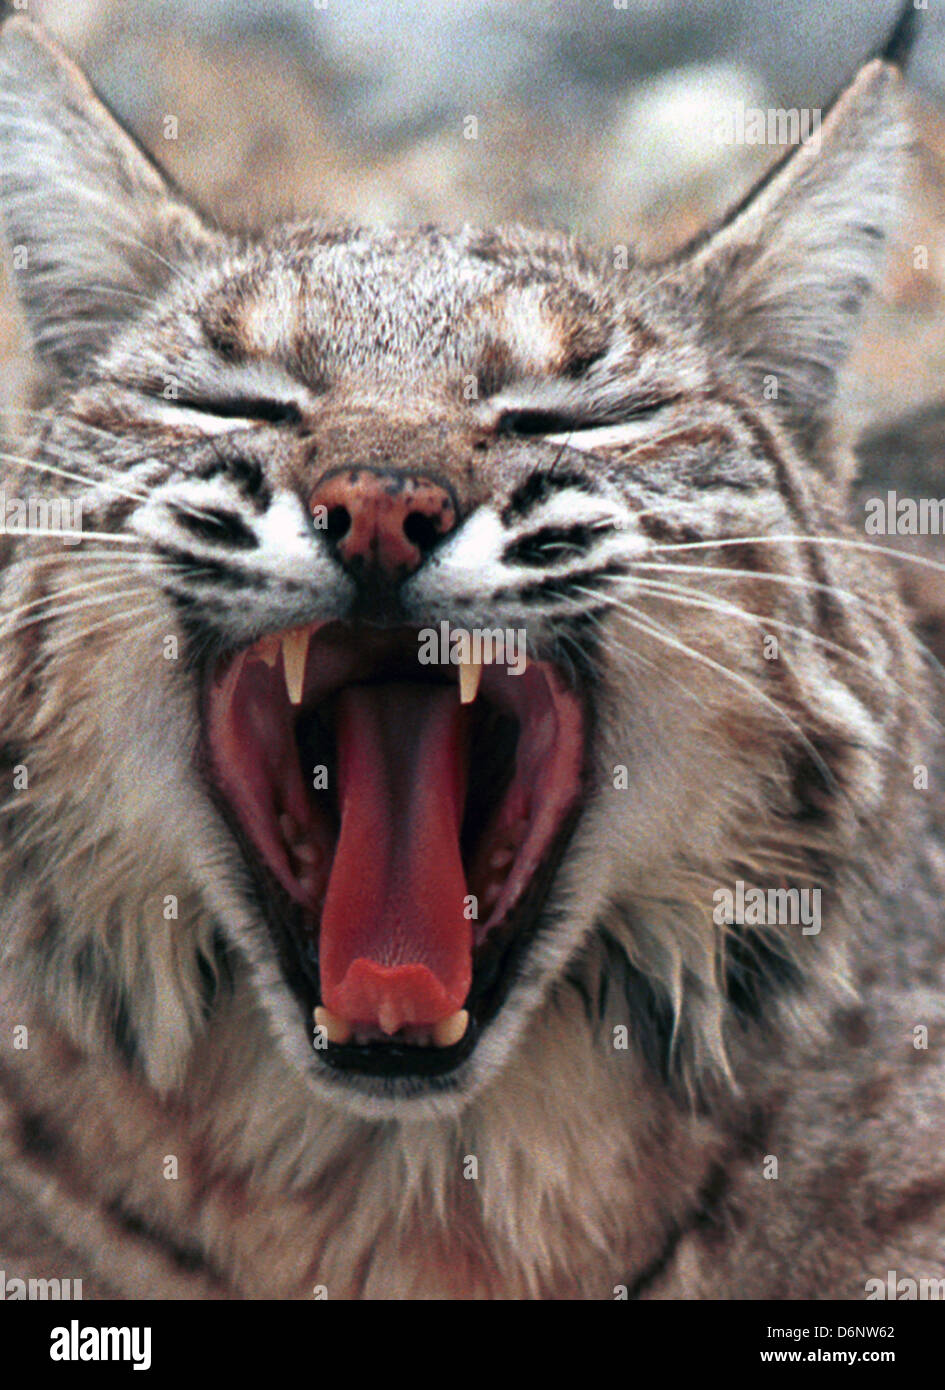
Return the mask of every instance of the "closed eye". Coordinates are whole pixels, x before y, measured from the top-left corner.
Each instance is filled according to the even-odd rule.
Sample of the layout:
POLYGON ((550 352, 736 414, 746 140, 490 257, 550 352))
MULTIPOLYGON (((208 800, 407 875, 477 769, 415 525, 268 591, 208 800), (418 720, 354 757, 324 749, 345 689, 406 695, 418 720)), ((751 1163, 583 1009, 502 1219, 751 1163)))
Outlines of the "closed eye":
POLYGON ((303 419, 302 412, 294 402, 255 397, 235 397, 220 399, 181 396, 175 399, 175 404, 181 408, 224 419, 235 419, 248 420, 259 423, 298 425, 303 419))
POLYGON ((295 402, 274 397, 245 394, 233 394, 217 397, 181 393, 162 397, 134 392, 136 399, 145 417, 174 427, 190 425, 199 429, 202 435, 232 433, 248 430, 262 424, 295 427, 304 422, 303 411, 295 402))
POLYGON ((616 430, 621 430, 649 419, 679 399, 676 395, 656 400, 642 401, 628 406, 604 420, 584 417, 571 412, 546 410, 513 409, 504 411, 497 423, 497 431, 501 434, 521 436, 541 436, 552 442, 563 442, 568 438, 602 434, 616 430))
POLYGON ((577 422, 573 416, 549 411, 531 410, 511 410, 503 413, 496 426, 498 433, 522 436, 538 436, 552 434, 576 427, 577 422))

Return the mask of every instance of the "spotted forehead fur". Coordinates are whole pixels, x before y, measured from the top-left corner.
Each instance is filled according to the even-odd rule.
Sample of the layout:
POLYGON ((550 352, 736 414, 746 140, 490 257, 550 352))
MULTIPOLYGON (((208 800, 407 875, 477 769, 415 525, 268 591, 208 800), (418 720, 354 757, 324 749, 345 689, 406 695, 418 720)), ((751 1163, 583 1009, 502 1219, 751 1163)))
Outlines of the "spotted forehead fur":
POLYGON ((321 224, 311 223, 241 252, 224 249, 183 286, 171 286, 172 303, 155 326, 179 338, 182 312, 188 313, 209 348, 226 362, 237 363, 275 359, 311 387, 362 372, 418 377, 435 371, 474 376, 485 395, 523 378, 582 377, 618 344, 624 366, 660 343, 656 330, 630 311, 626 289, 601 260, 596 266, 569 238, 533 233, 534 260, 529 270, 521 268, 529 234, 519 231, 504 244, 494 236, 489 256, 480 255, 481 233, 336 231, 326 242, 321 224))

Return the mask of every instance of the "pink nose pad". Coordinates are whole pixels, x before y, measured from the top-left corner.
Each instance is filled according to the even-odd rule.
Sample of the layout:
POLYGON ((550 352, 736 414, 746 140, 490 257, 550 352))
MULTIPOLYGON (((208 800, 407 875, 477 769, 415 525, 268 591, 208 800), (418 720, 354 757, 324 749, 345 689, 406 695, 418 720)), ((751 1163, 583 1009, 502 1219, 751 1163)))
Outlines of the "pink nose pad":
POLYGON ((345 567, 376 569, 389 578, 403 578, 415 571, 434 544, 456 526, 456 510, 448 490, 431 480, 390 470, 378 472, 358 468, 341 470, 320 480, 310 498, 310 509, 326 508, 328 532, 345 567))

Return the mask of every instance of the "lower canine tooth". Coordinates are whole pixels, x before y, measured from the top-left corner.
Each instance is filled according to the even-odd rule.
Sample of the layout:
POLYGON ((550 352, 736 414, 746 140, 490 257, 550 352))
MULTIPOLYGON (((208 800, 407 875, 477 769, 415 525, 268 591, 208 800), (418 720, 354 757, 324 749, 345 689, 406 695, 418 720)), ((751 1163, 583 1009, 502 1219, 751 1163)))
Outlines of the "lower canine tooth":
POLYGON ((471 661, 460 664, 459 670, 460 698, 461 704, 468 704, 474 701, 478 692, 482 674, 482 663, 471 661))
POLYGON ((300 705, 302 698, 310 634, 308 628, 296 628, 284 633, 281 638, 286 685, 291 705, 300 705))
POLYGON ((455 1045, 465 1036, 469 1021, 469 1013, 465 1010, 460 1010, 433 1025, 432 1034, 434 1044, 440 1047, 447 1047, 455 1045))
POLYGON ((322 1006, 317 1006, 314 1011, 314 1019, 316 1026, 324 1028, 328 1042, 340 1045, 347 1043, 352 1036, 353 1031, 351 1025, 346 1021, 334 1015, 327 1009, 322 1006))

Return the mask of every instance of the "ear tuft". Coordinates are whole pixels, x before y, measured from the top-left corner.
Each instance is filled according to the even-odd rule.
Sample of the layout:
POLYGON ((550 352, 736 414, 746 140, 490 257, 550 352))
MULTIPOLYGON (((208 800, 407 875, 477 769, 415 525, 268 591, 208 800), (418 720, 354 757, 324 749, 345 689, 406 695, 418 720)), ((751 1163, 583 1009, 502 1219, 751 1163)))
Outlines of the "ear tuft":
POLYGON ((18 13, 0 23, 0 217, 12 255, 13 283, 24 307, 37 352, 60 371, 73 375, 171 274, 172 250, 205 237, 199 218, 171 188, 163 174, 97 98, 85 78, 45 33, 18 13))
POLYGON ((837 374, 854 341, 862 308, 882 273, 888 235, 898 221, 901 188, 911 136, 902 110, 900 78, 891 67, 876 59, 865 67, 824 117, 816 138, 794 148, 736 208, 716 231, 697 242, 663 278, 685 285, 688 299, 701 307, 702 332, 748 388, 771 403, 807 444, 817 438, 834 398, 837 374))
POLYGON ((915 0, 904 0, 896 23, 879 56, 884 62, 897 67, 901 72, 906 70, 918 36, 920 11, 915 0))

